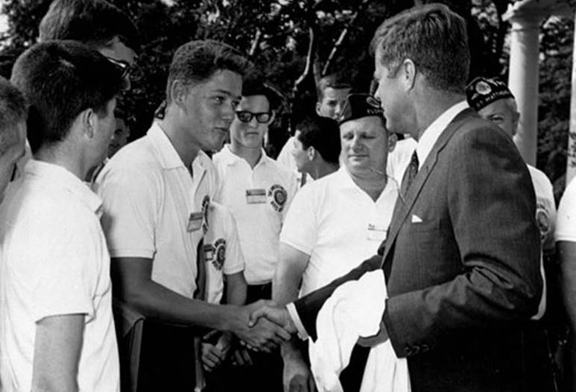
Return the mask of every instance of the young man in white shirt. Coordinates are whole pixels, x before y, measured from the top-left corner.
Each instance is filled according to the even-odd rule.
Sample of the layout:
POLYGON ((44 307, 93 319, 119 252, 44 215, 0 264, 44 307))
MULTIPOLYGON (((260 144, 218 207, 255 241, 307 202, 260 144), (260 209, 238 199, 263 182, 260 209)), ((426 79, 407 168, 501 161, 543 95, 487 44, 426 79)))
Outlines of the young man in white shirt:
POLYGON ((20 91, 12 85, 5 78, 0 77, 0 200, 2 200, 3 194, 9 182, 15 174, 17 161, 24 156, 25 150, 27 109, 27 105, 24 97, 20 91))
POLYGON ((310 176, 315 180, 330 174, 338 170, 339 166, 339 157, 341 149, 340 135, 338 124, 335 120, 318 116, 311 116, 299 125, 300 129, 296 131, 292 153, 294 160, 299 171, 310 176))
POLYGON ((220 149, 235 114, 234 110, 241 98, 242 78, 249 64, 236 50, 222 43, 207 40, 187 42, 174 53, 168 76, 164 116, 153 123, 146 136, 124 147, 110 160, 96 180, 95 186, 104 203, 103 226, 108 242, 112 259, 112 275, 118 300, 145 316, 150 332, 147 339, 146 324, 143 344, 150 346, 150 351, 142 350, 143 355, 140 385, 150 390, 180 390, 201 386, 201 375, 188 371, 187 364, 196 361, 192 340, 203 332, 192 328, 201 327, 231 332, 255 347, 268 351, 282 340, 283 331, 269 322, 250 329, 246 324, 249 308, 211 304, 204 301, 204 263, 202 249, 208 226, 209 205, 219 186, 217 175, 210 158, 202 151, 220 149), (170 328, 175 324, 185 327, 181 329, 170 328))
POLYGON ((62 391, 120 391, 119 364, 112 312, 112 301, 108 249, 99 221, 101 201, 82 181, 88 170, 106 156, 109 141, 115 125, 114 110, 116 99, 123 86, 122 75, 103 56, 80 43, 69 41, 52 41, 33 46, 15 62, 11 80, 24 94, 30 105, 28 137, 34 156, 28 163, 22 176, 10 186, 0 210, 1 267, 0 300, 0 374, 3 391, 57 390, 62 391))
MULTIPOLYGON (((288 208, 297 189, 295 174, 267 156, 263 149, 263 139, 274 116, 272 105, 274 94, 267 86, 253 77, 244 83, 242 94, 242 99, 236 109, 236 114, 230 129, 231 142, 213 157, 222 185, 216 200, 229 209, 236 220, 240 242, 246 263, 245 277, 248 284, 247 303, 271 298, 271 282, 279 257, 279 235, 288 208)), ((251 351, 250 355, 255 365, 245 372, 238 382, 247 382, 246 389, 266 391, 282 390, 281 379, 281 370, 279 354, 266 356, 251 351)))
MULTIPOLYGON (((317 91, 316 113, 318 116, 330 118, 336 120, 340 117, 348 94, 350 93, 352 87, 350 83, 340 75, 333 74, 322 77, 318 82, 316 93, 317 91)), ((296 134, 288 139, 278 156, 277 161, 297 174, 299 184, 302 185, 313 180, 311 176, 301 173, 297 167, 293 154, 293 150, 297 148, 297 136, 296 134)))

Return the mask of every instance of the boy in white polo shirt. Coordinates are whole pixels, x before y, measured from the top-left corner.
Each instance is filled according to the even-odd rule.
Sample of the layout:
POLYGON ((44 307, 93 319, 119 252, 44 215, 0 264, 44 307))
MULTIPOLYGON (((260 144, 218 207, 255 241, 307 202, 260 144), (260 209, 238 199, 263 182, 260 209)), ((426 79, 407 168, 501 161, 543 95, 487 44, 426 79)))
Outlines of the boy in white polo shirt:
POLYGON ((243 97, 236 110, 236 115, 230 129, 231 142, 213 157, 221 182, 220 192, 216 196, 216 200, 228 208, 236 219, 241 246, 246 260, 245 276, 249 287, 249 301, 251 291, 261 290, 261 286, 270 284, 279 256, 278 241, 281 227, 289 205, 296 191, 297 187, 295 175, 267 156, 263 149, 263 138, 275 116, 271 107, 273 92, 262 83, 254 80, 246 80, 243 89, 243 97))
MULTIPOLYGON (((104 202, 103 226, 112 258, 112 275, 117 299, 146 317, 143 336, 138 385, 139 390, 190 390, 202 387, 202 374, 191 371, 191 364, 199 362, 194 349, 205 330, 198 327, 231 332, 251 345, 267 350, 287 335, 274 325, 264 323, 249 329, 247 321, 252 308, 210 304, 205 301, 203 286, 205 282, 203 249, 204 237, 208 230, 209 204, 218 186, 217 176, 211 160, 203 151, 220 149, 235 114, 234 109, 241 96, 243 76, 250 64, 233 48, 215 41, 190 41, 177 49, 170 66, 166 91, 166 105, 162 118, 155 120, 146 136, 125 146, 110 160, 96 180, 95 186, 104 202)), ((130 359, 123 364, 131 369, 130 359)))
POLYGON ((115 124, 114 108, 123 84, 122 76, 107 59, 82 44, 70 41, 51 41, 33 46, 17 60, 12 73, 12 82, 21 89, 30 105, 28 135, 34 158, 27 163, 23 175, 11 185, 0 208, 0 243, 0 373, 3 391, 72 390, 109 392, 120 390, 118 353, 112 313, 112 299, 108 249, 99 221, 102 201, 82 182, 88 170, 104 159, 115 124))
MULTIPOLYGON (((296 175, 267 156, 263 149, 263 138, 274 118, 272 107, 274 93, 266 86, 254 77, 244 82, 242 99, 236 110, 236 115, 231 127, 231 142, 213 157, 222 185, 216 199, 230 210, 236 219, 241 246, 246 262, 245 278, 248 284, 247 303, 271 298, 271 282, 279 257, 279 234, 289 205, 297 189, 296 175)), ((281 368, 273 365, 278 363, 279 356, 261 356, 251 351, 250 355, 255 363, 250 372, 243 372, 238 382, 251 390, 281 391, 281 368)))

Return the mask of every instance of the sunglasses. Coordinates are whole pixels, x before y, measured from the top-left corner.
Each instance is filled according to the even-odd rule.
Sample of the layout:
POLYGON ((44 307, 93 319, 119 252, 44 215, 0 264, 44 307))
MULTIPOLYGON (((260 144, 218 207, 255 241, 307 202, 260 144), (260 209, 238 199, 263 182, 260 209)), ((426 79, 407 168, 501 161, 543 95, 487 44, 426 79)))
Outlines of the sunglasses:
POLYGON ((130 76, 129 75, 132 70, 132 68, 130 64, 125 61, 121 60, 117 60, 110 57, 106 57, 109 62, 121 73, 122 78, 126 79, 130 76))
POLYGON ((270 112, 253 113, 248 111, 236 111, 236 115, 239 121, 243 122, 244 123, 248 123, 255 117, 257 122, 262 124, 266 124, 270 121, 272 117, 272 113, 270 112))

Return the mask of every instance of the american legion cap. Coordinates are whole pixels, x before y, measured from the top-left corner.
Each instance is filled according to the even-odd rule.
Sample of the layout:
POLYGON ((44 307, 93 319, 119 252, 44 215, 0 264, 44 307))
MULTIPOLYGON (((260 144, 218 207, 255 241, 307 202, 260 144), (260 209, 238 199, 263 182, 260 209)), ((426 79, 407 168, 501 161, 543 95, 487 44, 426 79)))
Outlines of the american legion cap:
POLYGON ((466 94, 468 103, 474 110, 478 111, 497 100, 509 98, 515 98, 506 84, 498 79, 481 77, 476 77, 466 88, 466 94))
POLYGON ((339 125, 347 121, 365 117, 374 116, 383 117, 383 110, 381 107, 380 103, 376 98, 369 94, 361 93, 354 93, 348 95, 340 116, 337 121, 339 125))

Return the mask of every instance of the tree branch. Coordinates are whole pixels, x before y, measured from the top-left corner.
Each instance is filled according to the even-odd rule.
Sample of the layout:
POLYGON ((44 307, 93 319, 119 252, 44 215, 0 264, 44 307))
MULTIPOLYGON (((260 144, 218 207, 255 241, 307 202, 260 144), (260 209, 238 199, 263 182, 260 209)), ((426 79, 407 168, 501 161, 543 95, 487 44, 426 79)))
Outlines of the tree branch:
POLYGON ((370 1, 368 0, 363 0, 358 7, 347 25, 343 30, 340 35, 333 47, 325 64, 320 76, 324 76, 328 74, 329 68, 334 58, 345 39, 351 27, 355 22, 359 14, 365 9, 367 5, 370 1))

